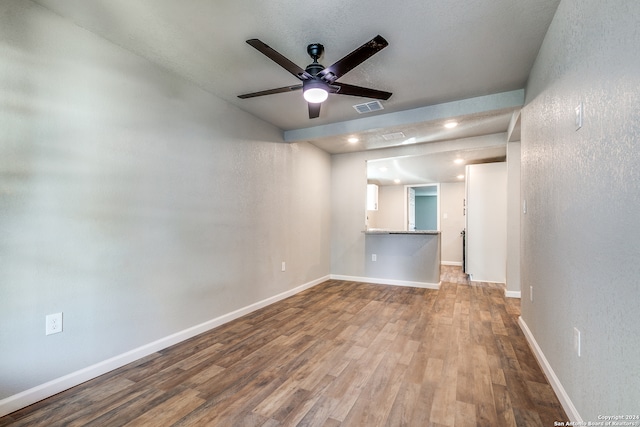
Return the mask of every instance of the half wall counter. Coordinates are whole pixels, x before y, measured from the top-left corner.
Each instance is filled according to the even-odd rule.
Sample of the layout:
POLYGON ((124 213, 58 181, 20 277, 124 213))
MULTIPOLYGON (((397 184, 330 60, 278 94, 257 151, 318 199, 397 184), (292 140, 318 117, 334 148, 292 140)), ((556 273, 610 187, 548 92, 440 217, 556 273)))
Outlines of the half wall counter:
POLYGON ((365 236, 365 276, 396 284, 428 288, 438 288, 440 283, 441 244, 439 231, 427 230, 408 231, 384 229, 368 229, 363 232, 365 236))

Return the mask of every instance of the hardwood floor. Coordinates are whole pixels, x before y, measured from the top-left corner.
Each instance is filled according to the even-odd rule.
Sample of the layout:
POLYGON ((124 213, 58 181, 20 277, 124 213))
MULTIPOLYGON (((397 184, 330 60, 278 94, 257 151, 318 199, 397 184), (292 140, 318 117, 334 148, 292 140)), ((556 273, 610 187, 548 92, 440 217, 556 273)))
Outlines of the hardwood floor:
POLYGON ((31 426, 285 426, 553 426, 554 422, 568 420, 517 324, 519 300, 505 299, 502 287, 468 282, 456 267, 444 267, 442 289, 432 290, 368 284, 332 280, 40 402, 0 419, 0 425, 31 426))

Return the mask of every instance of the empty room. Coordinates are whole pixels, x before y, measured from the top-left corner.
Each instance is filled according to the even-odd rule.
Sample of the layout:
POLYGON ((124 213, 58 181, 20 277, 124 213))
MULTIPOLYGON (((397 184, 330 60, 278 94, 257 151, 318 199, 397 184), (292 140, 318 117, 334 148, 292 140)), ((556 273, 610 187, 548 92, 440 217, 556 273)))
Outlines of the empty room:
POLYGON ((640 2, 627 0, 515 0, 360 2, 233 1, 1 0, 0 5, 0 426, 449 426, 640 426, 640 321, 640 225, 640 2))

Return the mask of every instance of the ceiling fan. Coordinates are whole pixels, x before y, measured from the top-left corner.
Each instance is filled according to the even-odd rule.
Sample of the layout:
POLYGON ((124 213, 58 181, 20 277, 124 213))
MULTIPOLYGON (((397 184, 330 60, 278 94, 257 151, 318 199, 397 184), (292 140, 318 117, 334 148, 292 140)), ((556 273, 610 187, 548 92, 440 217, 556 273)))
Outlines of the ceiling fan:
POLYGON ((329 94, 348 95, 387 100, 393 94, 388 92, 337 82, 339 78, 387 46, 389 44, 382 36, 378 35, 372 39, 344 57, 329 67, 325 67, 317 62, 324 52, 324 45, 317 43, 308 45, 307 51, 313 60, 312 64, 303 69, 258 39, 252 39, 245 41, 299 79, 303 83, 294 85, 240 95, 238 97, 242 99, 294 91, 302 89, 304 98, 308 103, 309 119, 319 118, 321 103, 326 100, 329 94))

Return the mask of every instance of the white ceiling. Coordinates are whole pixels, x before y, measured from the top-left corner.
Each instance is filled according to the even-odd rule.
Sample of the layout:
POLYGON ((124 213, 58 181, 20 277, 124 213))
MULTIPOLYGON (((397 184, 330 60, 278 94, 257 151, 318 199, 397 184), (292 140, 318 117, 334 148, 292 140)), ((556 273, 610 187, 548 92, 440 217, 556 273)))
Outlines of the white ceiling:
POLYGON ((288 141, 307 140, 332 153, 377 148, 398 144, 380 141, 389 128, 400 130, 422 142, 507 131, 509 115, 519 106, 512 100, 500 103, 494 95, 524 89, 529 72, 560 0, 376 0, 362 1, 326 0, 322 2, 238 0, 34 0, 83 27, 185 78, 243 110, 282 129, 288 141), (303 68, 311 62, 305 47, 311 43, 323 43, 326 55, 319 61, 327 67, 378 34, 386 38, 390 45, 341 78, 341 82, 393 92, 391 99, 382 102, 384 110, 364 116, 358 114, 352 106, 371 99, 333 95, 323 104, 320 118, 310 120, 300 91, 241 100, 236 95, 300 83, 296 78, 246 43, 247 39, 258 38, 303 68), (466 124, 453 133, 443 133, 439 125, 453 115, 466 124), (360 146, 344 145, 345 136, 351 133, 361 136, 360 146), (469 101, 477 98, 484 102, 469 101))
POLYGON ((473 149, 455 150, 426 155, 408 156, 371 160, 367 161, 367 182, 383 186, 390 185, 416 185, 434 183, 464 182, 465 167, 466 165, 506 160, 506 144, 473 149), (457 177, 463 175, 462 179, 457 177), (394 183, 396 179, 400 182, 394 183))

